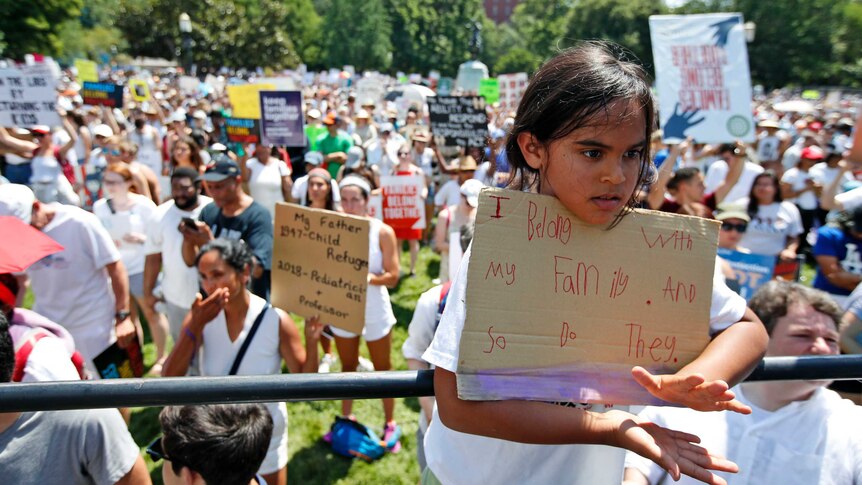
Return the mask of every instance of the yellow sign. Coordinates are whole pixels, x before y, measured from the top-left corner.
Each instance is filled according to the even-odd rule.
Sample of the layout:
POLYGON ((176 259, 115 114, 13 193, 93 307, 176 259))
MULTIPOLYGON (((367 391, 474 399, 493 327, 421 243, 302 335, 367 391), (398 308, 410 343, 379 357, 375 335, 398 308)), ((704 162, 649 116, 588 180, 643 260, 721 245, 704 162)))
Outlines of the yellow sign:
POLYGON ((98 65, 93 61, 82 59, 74 59, 74 65, 78 73, 77 77, 80 82, 99 82, 98 65))
POLYGON ((458 397, 470 400, 526 399, 555 402, 637 404, 660 403, 633 380, 629 371, 637 364, 654 373, 673 373, 698 356, 709 341, 708 326, 719 224, 713 220, 648 211, 633 211, 611 230, 581 222, 555 198, 509 190, 486 189, 482 190, 468 270, 465 324, 461 339, 458 372, 458 397))
POLYGON ((129 88, 132 98, 137 102, 142 102, 146 101, 150 99, 150 92, 148 84, 146 80, 140 79, 131 79, 129 82, 129 88))
POLYGON ((258 92, 266 90, 275 90, 275 86, 268 83, 260 84, 229 85, 226 89, 232 108, 232 116, 236 118, 261 119, 260 101, 258 92))
POLYGON ((276 208, 272 269, 272 301, 275 306, 307 317, 320 316, 322 322, 357 334, 361 333, 364 326, 369 254, 369 220, 325 210, 307 208, 293 204, 277 203, 276 208))

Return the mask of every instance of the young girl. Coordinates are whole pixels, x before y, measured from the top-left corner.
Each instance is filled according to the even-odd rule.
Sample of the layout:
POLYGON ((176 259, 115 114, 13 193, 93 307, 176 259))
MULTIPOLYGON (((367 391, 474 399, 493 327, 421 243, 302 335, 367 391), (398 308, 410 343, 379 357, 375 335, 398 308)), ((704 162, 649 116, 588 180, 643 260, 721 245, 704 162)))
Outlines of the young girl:
MULTIPOLYGON (((656 461, 676 479, 683 473, 713 483, 723 483, 708 470, 736 471, 735 464, 713 456, 696 444, 698 437, 656 426, 618 408, 603 412, 603 406, 577 406, 525 401, 465 401, 458 399, 456 381, 460 340, 466 313, 465 304, 469 253, 465 257, 451 288, 446 309, 432 344, 422 358, 435 366, 435 394, 438 404, 424 442, 428 467, 423 474, 423 483, 561 483, 620 484, 623 475, 624 448, 656 461)), ((650 162, 647 146, 654 122, 654 102, 642 68, 618 58, 605 44, 588 43, 550 59, 535 75, 524 94, 506 148, 516 189, 529 189, 558 199, 565 207, 584 222, 612 229, 631 208, 636 188, 646 181, 650 162)), ((633 378, 658 398, 702 411, 729 410, 746 413, 751 410, 734 399, 728 388, 746 377, 765 352, 767 337, 763 327, 742 299, 722 285, 714 285, 710 323, 715 337, 701 355, 674 375, 653 375, 638 366, 632 370, 633 378)))

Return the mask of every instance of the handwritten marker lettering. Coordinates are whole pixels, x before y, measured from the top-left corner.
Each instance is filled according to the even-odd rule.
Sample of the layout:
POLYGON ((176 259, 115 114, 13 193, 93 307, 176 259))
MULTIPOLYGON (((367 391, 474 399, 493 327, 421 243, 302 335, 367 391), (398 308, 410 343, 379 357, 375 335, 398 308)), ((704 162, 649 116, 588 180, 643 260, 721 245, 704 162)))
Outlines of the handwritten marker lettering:
POLYGON ((648 348, 646 343, 643 337, 643 329, 642 325, 631 323, 626 325, 629 329, 628 351, 627 356, 631 357, 640 358, 644 357, 647 351, 650 359, 654 362, 668 362, 672 360, 675 364, 677 360, 674 356, 676 341, 676 337, 671 335, 665 336, 662 338, 657 336, 653 338, 648 348))
POLYGON ((502 350, 506 349, 506 342, 505 337, 501 336, 495 338, 492 332, 493 326, 488 327, 488 333, 491 343, 491 345, 488 350, 482 352, 489 354, 493 351, 496 346, 502 350))
POLYGON ((515 281, 515 275, 516 267, 514 263, 513 264, 505 263, 505 267, 500 263, 491 262, 485 276, 486 281, 490 276, 496 278, 498 277, 504 280, 507 286, 511 286, 515 281))
POLYGON ((554 256, 554 283, 555 293, 561 292, 587 296, 593 287, 592 294, 598 295, 599 287, 599 271, 596 266, 578 261, 574 275, 564 272, 566 261, 573 262, 572 258, 561 256, 554 256))
POLYGON ((621 267, 616 271, 614 273, 614 279, 612 283, 610 292, 609 297, 613 299, 621 295, 625 290, 627 286, 628 280, 628 276, 623 271, 621 267))
POLYGON ((675 286, 671 276, 668 276, 665 288, 663 290, 664 299, 670 298, 673 302, 687 301, 691 304, 694 300, 696 295, 696 287, 693 283, 686 286, 684 282, 678 281, 675 286))
POLYGON ((568 342, 570 340, 575 340, 577 337, 576 332, 570 329, 568 322, 562 322, 562 326, 560 340, 560 347, 564 347, 568 342))
POLYGON ((557 239, 564 245, 569 242, 572 233, 571 220, 567 217, 558 214, 554 217, 553 213, 548 221, 548 207, 543 208, 541 220, 537 220, 538 212, 538 205, 534 202, 529 200, 527 226, 528 240, 532 241, 534 238, 541 239, 546 237, 550 239, 557 239))
POLYGON ((679 251, 691 251, 693 248, 693 240, 689 232, 676 230, 669 234, 665 234, 659 233, 650 243, 650 239, 643 227, 641 227, 643 238, 648 247, 652 249, 657 246, 661 248, 665 248, 669 246, 671 249, 679 251))
POLYGON ((509 197, 495 196, 494 197, 493 195, 489 197, 496 199, 496 210, 495 215, 494 215, 490 217, 498 219, 503 217, 500 215, 501 205, 501 200, 507 200, 511 199, 509 197))

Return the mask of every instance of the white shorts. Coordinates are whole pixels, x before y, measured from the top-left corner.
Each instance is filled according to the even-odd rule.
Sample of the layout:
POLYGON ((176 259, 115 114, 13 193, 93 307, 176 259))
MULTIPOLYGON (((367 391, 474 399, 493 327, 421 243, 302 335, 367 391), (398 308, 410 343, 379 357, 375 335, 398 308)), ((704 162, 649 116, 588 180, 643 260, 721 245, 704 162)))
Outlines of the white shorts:
MULTIPOLYGON (((396 319, 392 318, 392 321, 367 322, 363 329, 362 334, 366 341, 375 341, 383 338, 387 336, 396 323, 396 319)), ((339 328, 333 325, 330 325, 333 334, 342 338, 354 338, 359 336, 359 335, 339 328)))
POLYGON ((286 466, 288 462, 288 443, 287 414, 286 405, 283 401, 279 403, 265 403, 273 419, 273 433, 267 453, 259 469, 258 473, 265 475, 274 473, 286 466))

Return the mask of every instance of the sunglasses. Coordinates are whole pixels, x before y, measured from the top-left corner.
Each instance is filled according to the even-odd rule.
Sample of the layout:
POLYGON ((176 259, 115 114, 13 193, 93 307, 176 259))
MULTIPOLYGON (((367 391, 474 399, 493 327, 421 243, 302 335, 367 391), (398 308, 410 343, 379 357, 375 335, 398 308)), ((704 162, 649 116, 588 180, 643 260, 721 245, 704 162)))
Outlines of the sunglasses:
POLYGON ((742 223, 736 224, 725 222, 721 223, 721 229, 727 231, 735 230, 740 233, 746 232, 747 228, 747 223, 742 223))
POLYGON ((103 148, 103 153, 113 156, 117 156, 121 155, 122 152, 118 149, 113 149, 103 148))
POLYGON ((166 455, 163 449, 162 444, 162 438, 161 436, 152 441, 148 446, 145 451, 154 463, 158 462, 160 460, 165 460, 170 461, 177 464, 181 466, 188 467, 188 466, 178 460, 172 458, 166 455))

